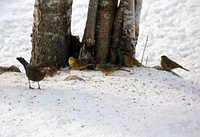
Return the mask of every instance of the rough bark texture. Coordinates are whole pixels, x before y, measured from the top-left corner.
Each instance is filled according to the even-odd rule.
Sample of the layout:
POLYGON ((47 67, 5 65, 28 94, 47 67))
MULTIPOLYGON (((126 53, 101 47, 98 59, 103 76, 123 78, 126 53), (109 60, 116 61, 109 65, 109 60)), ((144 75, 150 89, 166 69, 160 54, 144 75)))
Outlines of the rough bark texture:
POLYGON ((118 62, 119 64, 123 64, 123 57, 124 53, 128 53, 130 55, 135 56, 135 48, 137 43, 139 32, 139 24, 140 14, 142 2, 142 0, 124 0, 120 2, 120 6, 122 6, 124 10, 123 20, 123 24, 121 30, 121 32, 119 38, 120 39, 118 44, 118 62))
POLYGON ((91 58, 91 54, 93 59, 92 63, 97 63, 95 64, 103 63, 122 64, 124 63, 124 54, 127 53, 133 56, 135 55, 135 48, 137 43, 139 32, 139 23, 140 15, 142 4, 142 0, 121 0, 120 4, 118 8, 117 7, 118 0, 90 0, 88 16, 87 23, 83 40, 83 45, 80 52, 79 58, 91 58), (91 52, 88 52, 88 48, 91 52), (95 43, 92 41, 95 40, 95 43))
POLYGON ((97 64, 102 63, 107 63, 109 55, 110 42, 111 40, 113 26, 114 18, 117 5, 117 0, 100 0, 99 2, 97 15, 96 32, 96 62, 97 64))
POLYGON ((96 21, 98 5, 98 0, 90 0, 88 12, 86 25, 84 34, 83 39, 83 44, 80 50, 79 55, 79 59, 87 58, 89 59, 89 63, 95 63, 94 54, 95 46, 95 42, 94 45, 88 44, 88 42, 85 42, 89 39, 91 39, 95 40, 95 33, 96 21))
POLYGON ((114 24, 112 37, 112 41, 110 47, 111 45, 110 50, 110 63, 114 64, 118 64, 118 46, 119 38, 123 22, 123 15, 124 11, 122 6, 121 5, 117 8, 116 15, 114 20, 114 24))
POLYGON ((131 53, 129 54, 134 55, 135 53, 136 40, 135 27, 135 0, 124 0, 119 3, 123 5, 121 6, 124 7, 124 16, 123 21, 122 32, 120 36, 121 37, 120 40, 121 43, 120 44, 121 48, 125 51, 131 53))
POLYGON ((44 64, 50 66, 60 67, 66 64, 68 56, 69 56, 68 51, 70 43, 70 36, 71 30, 70 26, 71 22, 71 16, 72 0, 36 0, 35 2, 34 13, 34 20, 32 38, 32 51, 31 64, 44 64))

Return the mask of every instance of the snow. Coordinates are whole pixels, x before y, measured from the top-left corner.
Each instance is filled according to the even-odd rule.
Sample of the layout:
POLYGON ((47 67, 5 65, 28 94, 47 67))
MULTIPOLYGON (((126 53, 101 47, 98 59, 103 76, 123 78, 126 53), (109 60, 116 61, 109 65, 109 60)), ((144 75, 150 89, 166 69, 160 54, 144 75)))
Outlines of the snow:
POLYGON ((0 17, 1 15, 0 24, 0 56, 1 54, 0 61, 0 65, 4 65, 9 66, 13 64, 16 64, 15 57, 18 56, 23 56, 26 58, 30 58, 31 56, 31 38, 30 36, 32 29, 31 27, 33 23, 32 19, 33 17, 33 11, 34 1, 32 0, 26 1, 20 0, 16 1, 10 0, 6 0, 4 1, 0 1, 1 8, 0 17))
POLYGON ((192 0, 175 0, 171 1, 163 0, 162 1, 158 0, 145 0, 143 3, 143 7, 141 15, 140 28, 140 38, 137 47, 136 53, 138 58, 141 58, 145 43, 145 40, 148 34, 149 40, 145 57, 145 59, 148 55, 148 66, 159 65, 161 55, 167 55, 172 59, 178 62, 182 65, 189 69, 190 73, 180 70, 175 71, 185 77, 185 79, 189 79, 199 83, 200 77, 200 61, 199 57, 200 49, 200 21, 199 23, 200 17, 200 1, 192 0))
POLYGON ((74 137, 113 137, 119 137, 123 136, 130 137, 141 137, 150 136, 154 137, 158 136, 167 137, 171 136, 178 137, 197 137, 200 133, 200 103, 200 86, 165 72, 161 72, 157 70, 144 68, 145 69, 134 69, 131 73, 119 71, 110 76, 104 76, 101 72, 87 71, 80 71, 62 72, 55 77, 46 79, 39 83, 44 90, 28 90, 27 79, 25 75, 21 73, 5 73, 0 76, 0 82, 2 86, 0 92, 0 108, 1 112, 0 119, 0 136, 9 137, 13 136, 32 137, 50 136, 63 137, 69 136, 74 137), (81 77, 86 81, 63 81, 66 77, 75 74, 81 77))
MULTIPOLYGON (((168 56, 190 70, 190 73, 179 69, 176 71, 182 78, 173 75, 167 72, 161 71, 151 68, 136 68, 130 70, 132 72, 118 71, 107 77, 98 71, 60 71, 55 77, 48 77, 40 82, 42 90, 28 90, 28 80, 24 73, 15 73, 11 72, 0 75, 0 137, 72 137, 177 137, 199 137, 200 133, 200 61, 199 57, 200 49, 200 22, 200 2, 195 0, 175 0, 171 1, 163 0, 145 0, 143 3, 143 9, 141 14, 140 37, 137 47, 136 56, 140 61, 147 34, 149 38, 145 59, 148 56, 147 66, 159 65, 160 56, 164 54, 168 56), (84 81, 74 80, 68 81, 63 80, 70 75, 76 75, 86 80, 84 81)), ((30 36, 32 29, 33 12, 34 0, 18 1, 11 0, 0 1, 1 8, 0 17, 0 65, 4 66, 16 65, 24 72, 22 65, 15 58, 18 56, 22 56, 29 60, 31 55, 31 40, 30 36)), ((72 23, 72 30, 73 34, 82 36, 84 31, 84 25, 86 20, 88 0, 74 0, 72 23)), ((37 83, 31 83, 33 87, 37 87, 37 83)))

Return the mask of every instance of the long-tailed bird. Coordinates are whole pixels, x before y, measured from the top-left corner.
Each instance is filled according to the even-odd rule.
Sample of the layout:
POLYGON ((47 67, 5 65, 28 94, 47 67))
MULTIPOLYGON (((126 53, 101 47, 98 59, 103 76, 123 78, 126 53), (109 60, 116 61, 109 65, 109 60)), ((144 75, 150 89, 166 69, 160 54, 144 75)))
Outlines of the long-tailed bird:
POLYGON ((170 71, 174 69, 179 68, 183 69, 187 71, 189 71, 189 70, 183 67, 177 63, 168 58, 168 57, 164 55, 162 56, 161 57, 161 66, 163 70, 170 71))
POLYGON ((45 76, 46 72, 44 67, 42 67, 34 65, 29 64, 25 59, 21 57, 17 57, 16 59, 23 65, 26 73, 27 78, 28 76, 29 89, 34 89, 31 87, 30 80, 34 81, 38 83, 38 89, 40 89, 39 81, 43 80, 45 76))

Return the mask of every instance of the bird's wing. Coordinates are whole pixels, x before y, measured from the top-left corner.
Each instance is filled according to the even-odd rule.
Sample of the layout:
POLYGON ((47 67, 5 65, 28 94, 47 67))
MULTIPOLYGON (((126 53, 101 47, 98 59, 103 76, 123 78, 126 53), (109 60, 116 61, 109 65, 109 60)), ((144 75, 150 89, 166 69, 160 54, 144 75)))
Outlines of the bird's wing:
POLYGON ((87 66, 89 64, 89 60, 87 59, 79 59, 81 60, 76 60, 77 65, 80 66, 87 66))
POLYGON ((44 70, 40 67, 31 65, 27 65, 26 68, 27 70, 35 72, 41 72, 39 71, 44 70))

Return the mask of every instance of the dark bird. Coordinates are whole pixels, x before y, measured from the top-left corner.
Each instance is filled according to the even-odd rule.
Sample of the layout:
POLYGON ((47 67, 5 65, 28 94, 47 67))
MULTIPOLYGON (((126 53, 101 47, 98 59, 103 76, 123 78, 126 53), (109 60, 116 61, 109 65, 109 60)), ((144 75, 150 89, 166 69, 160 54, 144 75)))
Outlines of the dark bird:
POLYGON ((119 67, 119 66, 108 64, 97 64, 96 69, 97 71, 101 71, 106 75, 108 75, 118 70, 121 70, 130 72, 130 71, 119 67))
POLYGON ((168 57, 164 55, 162 56, 161 57, 161 66, 163 70, 170 71, 174 69, 179 68, 183 69, 187 71, 189 71, 189 70, 183 67, 177 63, 168 58, 168 57))
POLYGON ((75 70, 81 70, 87 68, 88 66, 92 66, 94 64, 89 64, 88 61, 89 63, 89 59, 76 59, 73 57, 69 57, 68 62, 70 67, 75 70))
POLYGON ((131 68, 132 67, 142 67, 143 65, 134 57, 128 54, 125 54, 124 57, 124 63, 126 66, 131 68))
POLYGON ((24 66, 25 71, 28 78, 29 85, 29 89, 33 89, 30 84, 30 80, 34 81, 38 83, 38 89, 40 89, 39 81, 43 80, 45 76, 46 72, 44 67, 37 66, 29 64, 25 59, 21 57, 17 57, 16 59, 24 66))

